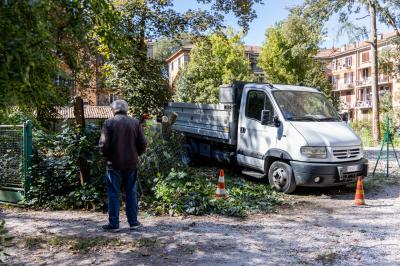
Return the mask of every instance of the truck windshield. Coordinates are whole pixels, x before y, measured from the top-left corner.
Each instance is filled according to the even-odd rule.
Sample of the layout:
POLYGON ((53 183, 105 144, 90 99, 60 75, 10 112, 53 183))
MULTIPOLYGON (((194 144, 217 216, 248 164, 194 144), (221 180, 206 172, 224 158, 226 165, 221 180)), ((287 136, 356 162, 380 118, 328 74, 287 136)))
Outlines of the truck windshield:
POLYGON ((321 93, 317 93, 301 91, 274 91, 273 95, 278 105, 286 120, 293 121, 341 121, 338 115, 331 104, 321 93))

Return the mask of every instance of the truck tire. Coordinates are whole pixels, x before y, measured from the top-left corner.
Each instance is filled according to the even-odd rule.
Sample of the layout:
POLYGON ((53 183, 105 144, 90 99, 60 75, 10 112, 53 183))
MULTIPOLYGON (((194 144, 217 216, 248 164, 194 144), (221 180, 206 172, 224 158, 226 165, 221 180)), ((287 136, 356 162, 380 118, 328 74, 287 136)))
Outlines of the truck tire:
POLYGON ((271 165, 268 172, 268 179, 270 184, 275 190, 288 194, 292 192, 296 189, 296 185, 295 180, 293 173, 292 168, 289 164, 281 161, 276 161, 271 164, 271 165))
POLYGON ((190 166, 194 165, 194 161, 195 161, 194 155, 190 146, 191 145, 186 144, 182 146, 181 155, 181 160, 182 164, 186 166, 190 166))

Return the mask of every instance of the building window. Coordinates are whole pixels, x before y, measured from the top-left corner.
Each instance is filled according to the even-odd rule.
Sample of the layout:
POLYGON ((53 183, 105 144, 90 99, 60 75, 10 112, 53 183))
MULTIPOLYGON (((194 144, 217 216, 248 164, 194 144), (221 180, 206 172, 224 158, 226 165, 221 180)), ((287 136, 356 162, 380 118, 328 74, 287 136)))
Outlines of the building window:
POLYGON ((344 76, 344 82, 345 84, 349 84, 353 83, 353 72, 347 72, 349 73, 345 73, 344 76))
POLYGON ((174 62, 171 62, 171 71, 174 71, 174 62))
POLYGON ((351 67, 352 63, 352 57, 350 56, 345 58, 345 62, 344 66, 347 67, 351 67))
POLYGON ((337 70, 337 60, 333 60, 332 63, 332 70, 337 70))
POLYGON ((110 104, 114 101, 119 99, 119 96, 115 94, 109 94, 109 102, 110 104))
POLYGON ((361 54, 362 58, 362 63, 364 63, 369 62, 370 58, 369 60, 369 52, 365 52, 361 54))
POLYGON ((369 69, 368 68, 364 68, 363 70, 362 68, 362 79, 367 79, 369 76, 369 69))
POLYGON ((340 78, 340 76, 339 75, 335 75, 333 76, 332 77, 332 84, 337 84, 340 78))

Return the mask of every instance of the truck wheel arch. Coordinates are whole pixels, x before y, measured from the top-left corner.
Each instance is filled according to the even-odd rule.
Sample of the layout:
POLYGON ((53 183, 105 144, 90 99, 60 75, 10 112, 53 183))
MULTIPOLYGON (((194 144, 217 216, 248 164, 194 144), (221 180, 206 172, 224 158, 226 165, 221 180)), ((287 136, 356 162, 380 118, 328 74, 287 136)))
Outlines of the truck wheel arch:
POLYGON ((267 173, 268 173, 269 168, 274 161, 282 161, 289 162, 293 159, 292 158, 289 153, 283 150, 274 148, 267 151, 263 158, 264 160, 264 172, 267 173))

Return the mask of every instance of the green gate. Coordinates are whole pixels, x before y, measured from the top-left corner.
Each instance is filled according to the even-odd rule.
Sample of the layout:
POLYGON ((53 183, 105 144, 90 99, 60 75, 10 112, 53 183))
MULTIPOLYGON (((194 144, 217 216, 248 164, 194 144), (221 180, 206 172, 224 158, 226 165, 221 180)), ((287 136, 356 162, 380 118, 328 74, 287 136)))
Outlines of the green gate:
POLYGON ((30 187, 32 158, 32 124, 30 120, 21 125, 0 125, 0 201, 13 203, 17 203, 24 199, 24 196, 30 187))

